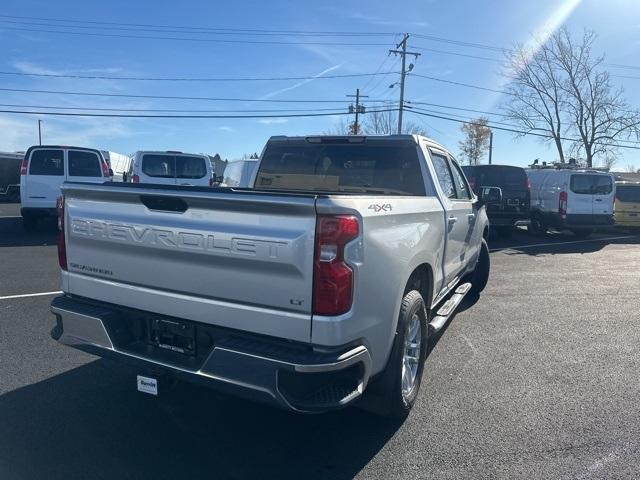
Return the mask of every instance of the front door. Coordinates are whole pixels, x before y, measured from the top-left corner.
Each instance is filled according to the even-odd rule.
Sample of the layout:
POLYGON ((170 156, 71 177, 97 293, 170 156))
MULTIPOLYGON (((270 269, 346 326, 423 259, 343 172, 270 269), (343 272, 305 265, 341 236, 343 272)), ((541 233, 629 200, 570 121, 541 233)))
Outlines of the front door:
MULTIPOLYGON (((437 178, 442 194, 447 235, 443 261, 443 274, 445 282, 445 287, 451 286, 460 275, 466 263, 468 254, 467 249, 475 220, 471 198, 467 186, 466 191, 467 198, 458 198, 457 180, 452 171, 448 158, 442 153, 432 151, 431 155, 437 178)), ((467 183, 462 179, 465 185, 467 183)))

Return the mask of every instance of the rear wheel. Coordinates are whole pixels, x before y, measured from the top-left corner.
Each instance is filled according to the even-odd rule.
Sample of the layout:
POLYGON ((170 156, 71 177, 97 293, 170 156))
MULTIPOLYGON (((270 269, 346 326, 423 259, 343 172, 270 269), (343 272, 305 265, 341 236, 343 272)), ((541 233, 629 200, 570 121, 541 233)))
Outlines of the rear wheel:
POLYGON ((527 228, 530 233, 537 236, 543 235, 547 233, 548 228, 541 219, 537 218, 532 218, 530 223, 527 228))
POLYGON ((478 260, 475 269, 470 276, 470 281, 472 285, 471 289, 471 293, 478 295, 484 290, 488 282, 490 273, 490 258, 489 249, 486 240, 482 238, 478 260))
POLYGON ((422 296, 418 291, 412 290, 405 294, 402 302, 393 347, 386 368, 381 376, 372 387, 372 392, 375 396, 377 390, 384 397, 383 402, 384 408, 376 412, 383 415, 398 418, 405 418, 414 406, 420 388, 428 344, 428 330, 425 306, 422 296))
POLYGON ((593 229, 571 229, 572 233, 577 237, 581 239, 587 238, 589 236, 593 233, 593 229))

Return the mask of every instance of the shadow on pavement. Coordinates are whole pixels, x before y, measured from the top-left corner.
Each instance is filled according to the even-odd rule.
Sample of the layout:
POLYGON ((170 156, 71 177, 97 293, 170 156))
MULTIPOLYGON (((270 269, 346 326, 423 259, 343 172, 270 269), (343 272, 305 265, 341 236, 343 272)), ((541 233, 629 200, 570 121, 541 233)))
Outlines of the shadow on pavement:
POLYGON ((209 390, 182 383, 157 397, 138 393, 135 388, 136 372, 127 367, 116 371, 108 361, 98 360, 84 366, 0 396, 0 475, 1 479, 58 478, 249 478, 342 479, 352 478, 368 463, 396 432, 402 423, 382 419, 353 408, 329 414, 313 415, 298 415, 238 400, 219 397, 209 390))
POLYGON ((502 253, 508 255, 528 255, 532 256, 564 254, 582 254, 593 253, 601 250, 608 245, 635 245, 640 244, 640 235, 630 235, 625 232, 618 232, 614 237, 608 236, 600 238, 596 235, 592 237, 584 239, 572 238, 568 237, 566 239, 558 240, 550 236, 547 240, 546 236, 536 237, 539 241, 528 245, 521 245, 510 247, 503 247, 506 249, 502 253))
POLYGON ((21 218, 0 218, 0 247, 38 246, 56 245, 57 239, 57 227, 55 219, 45 219, 40 222, 37 229, 33 232, 26 232, 23 227, 21 218))

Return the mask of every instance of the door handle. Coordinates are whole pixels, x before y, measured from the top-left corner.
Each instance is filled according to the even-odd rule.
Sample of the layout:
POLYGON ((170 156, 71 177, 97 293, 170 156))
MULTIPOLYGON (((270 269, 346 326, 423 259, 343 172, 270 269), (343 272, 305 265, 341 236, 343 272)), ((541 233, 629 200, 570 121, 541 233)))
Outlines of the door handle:
POLYGON ((600 198, 596 198, 595 201, 597 202, 601 202, 604 201, 600 198))
POLYGON ((451 225, 455 224, 458 220, 458 218, 456 217, 450 216, 449 218, 448 216, 448 221, 449 225, 451 225))

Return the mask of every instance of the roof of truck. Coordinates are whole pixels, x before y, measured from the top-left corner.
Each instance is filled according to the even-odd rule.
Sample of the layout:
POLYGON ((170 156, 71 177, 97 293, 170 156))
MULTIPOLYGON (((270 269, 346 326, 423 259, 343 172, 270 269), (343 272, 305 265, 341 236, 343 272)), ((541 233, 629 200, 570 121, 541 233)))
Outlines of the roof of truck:
POLYGON ((301 141, 303 140, 327 138, 334 139, 349 139, 353 143, 359 143, 358 140, 365 141, 369 138, 379 140, 406 140, 410 139, 417 143, 421 140, 426 142, 429 147, 440 149, 448 152, 448 149, 434 140, 424 136, 413 134, 401 134, 399 135, 318 135, 296 136, 274 136, 270 137, 269 141, 301 141))

